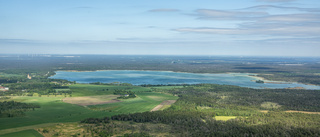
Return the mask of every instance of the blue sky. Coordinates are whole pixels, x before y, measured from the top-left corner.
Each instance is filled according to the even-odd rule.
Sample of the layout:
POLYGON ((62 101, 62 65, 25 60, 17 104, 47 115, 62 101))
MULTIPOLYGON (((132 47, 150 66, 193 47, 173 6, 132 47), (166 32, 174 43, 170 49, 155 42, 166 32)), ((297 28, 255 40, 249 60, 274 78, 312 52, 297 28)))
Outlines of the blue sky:
POLYGON ((220 55, 261 56, 320 56, 320 0, 226 0, 222 1, 214 0, 110 0, 0 0, 0 53, 11 54, 116 54, 143 55, 220 55))

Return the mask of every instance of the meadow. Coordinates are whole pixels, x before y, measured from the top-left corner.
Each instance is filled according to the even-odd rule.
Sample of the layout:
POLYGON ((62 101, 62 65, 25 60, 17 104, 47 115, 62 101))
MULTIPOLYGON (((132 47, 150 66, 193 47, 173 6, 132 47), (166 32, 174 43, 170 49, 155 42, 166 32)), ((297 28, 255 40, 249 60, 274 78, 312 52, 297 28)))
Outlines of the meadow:
POLYGON ((141 112, 149 111, 153 108, 158 105, 165 100, 174 100, 178 98, 178 97, 166 94, 157 93, 151 92, 149 88, 138 87, 134 86, 124 86, 100 85, 77 84, 70 86, 73 97, 97 96, 98 95, 110 95, 114 96, 112 92, 116 89, 129 89, 136 92, 137 97, 130 99, 124 99, 120 100, 121 102, 89 106, 82 106, 74 104, 66 103, 62 101, 64 97, 54 97, 53 95, 40 97, 36 96, 30 97, 22 96, 18 96, 8 99, 26 103, 32 103, 40 105, 40 107, 32 111, 27 111, 25 116, 21 117, 5 118, 0 118, 0 135, 6 133, 15 132, 20 130, 18 128, 25 130, 23 127, 30 126, 34 126, 33 128, 37 127, 36 125, 55 123, 73 122, 80 121, 86 118, 93 117, 99 118, 119 114, 123 114, 141 112), (9 131, 13 128, 17 129, 9 131))

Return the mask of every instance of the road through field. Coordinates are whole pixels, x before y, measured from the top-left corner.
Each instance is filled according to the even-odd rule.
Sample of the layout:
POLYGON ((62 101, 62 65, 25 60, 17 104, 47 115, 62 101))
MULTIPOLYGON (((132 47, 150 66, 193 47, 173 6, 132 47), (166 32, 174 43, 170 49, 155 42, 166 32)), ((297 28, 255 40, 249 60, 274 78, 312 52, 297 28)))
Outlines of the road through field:
POLYGON ((164 101, 160 104, 152 109, 151 111, 157 111, 161 109, 163 107, 167 105, 170 105, 176 102, 176 100, 166 100, 164 101))

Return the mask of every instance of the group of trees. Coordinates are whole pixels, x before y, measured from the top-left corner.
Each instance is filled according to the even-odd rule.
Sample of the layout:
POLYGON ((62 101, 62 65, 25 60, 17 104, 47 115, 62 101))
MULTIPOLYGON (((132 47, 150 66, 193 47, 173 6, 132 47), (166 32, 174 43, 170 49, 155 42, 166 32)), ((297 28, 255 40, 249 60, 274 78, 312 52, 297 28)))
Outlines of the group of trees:
POLYGON ((40 108, 40 106, 35 104, 25 103, 18 102, 14 101, 2 101, 4 102, 0 102, 0 118, 3 117, 12 117, 23 116, 25 111, 33 109, 31 110, 34 110, 36 108, 40 108))
POLYGON ((117 98, 119 99, 123 99, 134 98, 136 97, 135 92, 131 91, 123 90, 114 89, 116 90, 112 93, 115 95, 119 95, 121 96, 117 98))
POLYGON ((228 108, 239 109, 244 108, 267 109, 261 107, 261 104, 265 102, 272 102, 276 103, 280 105, 279 110, 288 110, 309 111, 320 112, 320 94, 319 90, 292 89, 254 89, 242 87, 226 85, 208 84, 197 84, 197 85, 180 88, 171 89, 165 92, 180 96, 179 100, 187 103, 194 104, 198 106, 202 106, 216 108, 228 108))
POLYGON ((35 93, 37 93, 39 95, 57 95, 66 94, 70 95, 72 92, 68 90, 64 90, 59 92, 56 91, 56 89, 70 89, 68 88, 70 87, 59 84, 48 82, 38 82, 34 81, 32 82, 28 82, 16 83, 4 84, 9 87, 10 90, 5 92, 1 92, 0 94, 3 95, 20 95, 18 96, 24 95, 31 96, 35 93))

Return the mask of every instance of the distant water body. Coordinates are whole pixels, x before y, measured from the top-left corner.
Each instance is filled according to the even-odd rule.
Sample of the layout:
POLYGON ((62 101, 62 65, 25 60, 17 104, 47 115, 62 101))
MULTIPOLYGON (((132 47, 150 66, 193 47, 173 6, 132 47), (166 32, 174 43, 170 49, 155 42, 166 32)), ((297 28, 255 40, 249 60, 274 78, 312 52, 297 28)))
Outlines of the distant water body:
MULTIPOLYGON (((170 84, 193 84, 208 83, 226 85, 234 85, 243 87, 258 88, 289 88, 302 87, 306 89, 320 89, 320 86, 309 85, 298 83, 288 83, 284 82, 270 83, 257 83, 254 81, 259 79, 258 78, 250 76, 254 74, 244 73, 230 73, 216 74, 212 74, 204 73, 206 74, 196 73, 187 73, 164 71, 147 71, 125 70, 108 70, 104 71, 86 71, 82 72, 62 71, 57 71, 55 75, 49 78, 56 79, 63 79, 71 81, 75 81, 78 83, 91 83, 95 82, 108 83, 117 82, 126 83, 130 83, 134 85, 141 85, 148 84, 157 85, 161 84, 165 85, 170 84)), ((266 82, 272 82, 271 80, 266 82)))

